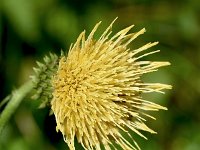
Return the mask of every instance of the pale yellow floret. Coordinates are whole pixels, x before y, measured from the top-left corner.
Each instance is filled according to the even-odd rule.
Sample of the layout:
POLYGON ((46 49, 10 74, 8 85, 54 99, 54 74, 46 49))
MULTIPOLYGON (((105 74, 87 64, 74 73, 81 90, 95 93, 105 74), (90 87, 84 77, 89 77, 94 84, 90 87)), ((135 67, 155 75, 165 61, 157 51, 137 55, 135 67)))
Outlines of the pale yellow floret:
POLYGON ((61 131, 65 141, 71 150, 75 150, 74 141, 76 137, 78 141, 86 150, 101 149, 100 145, 102 144, 106 150, 117 149, 113 143, 117 144, 125 150, 140 149, 136 142, 132 138, 132 142, 128 141, 124 136, 125 134, 131 137, 127 130, 131 130, 142 137, 147 138, 139 131, 143 130, 152 133, 156 133, 145 124, 145 116, 156 119, 150 115, 148 115, 146 111, 157 111, 160 109, 166 109, 166 108, 157 104, 142 99, 141 93, 158 92, 163 93, 163 89, 171 89, 172 86, 158 83, 143 83, 140 77, 144 74, 155 71, 160 67, 170 65, 166 62, 139 61, 141 58, 160 51, 148 52, 142 55, 138 54, 157 44, 159 42, 149 43, 135 50, 129 50, 128 45, 137 37, 145 32, 145 28, 135 33, 127 34, 133 26, 130 26, 120 31, 110 38, 109 38, 114 20, 108 28, 104 32, 98 40, 94 40, 93 36, 101 22, 97 24, 86 39, 84 30, 80 35, 74 45, 71 46, 67 56, 63 56, 60 60, 57 73, 54 77, 52 83, 54 88, 53 99, 51 103, 53 112, 55 116, 57 125, 57 131, 61 131))

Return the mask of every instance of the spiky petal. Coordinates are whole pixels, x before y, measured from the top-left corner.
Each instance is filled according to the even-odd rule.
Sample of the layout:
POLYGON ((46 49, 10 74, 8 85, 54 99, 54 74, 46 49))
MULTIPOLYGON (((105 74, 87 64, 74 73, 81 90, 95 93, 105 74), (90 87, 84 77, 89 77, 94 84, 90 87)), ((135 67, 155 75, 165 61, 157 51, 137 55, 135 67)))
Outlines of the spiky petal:
POLYGON ((111 30, 114 20, 97 41, 92 37, 100 24, 100 23, 97 24, 87 38, 85 38, 85 31, 80 34, 75 44, 71 46, 69 51, 68 56, 64 56, 60 59, 57 73, 53 80, 53 88, 54 86, 53 99, 51 102, 53 112, 55 116, 57 124, 57 131, 61 131, 67 144, 71 150, 75 150, 74 143, 75 136, 85 149, 90 150, 95 149, 100 150, 100 143, 104 146, 106 150, 110 150, 112 148, 117 149, 113 143, 114 142, 120 146, 125 150, 139 149, 139 147, 133 138, 134 145, 125 139, 124 135, 132 136, 128 132, 129 129, 133 131, 137 134, 145 138, 139 131, 142 130, 152 133, 156 133, 146 126, 144 117, 147 116, 152 117, 145 112, 148 111, 155 111, 166 108, 152 102, 150 102, 141 98, 141 93, 156 92, 162 92, 163 89, 170 89, 172 86, 158 83, 143 83, 140 77, 144 74, 155 71, 160 67, 169 65, 169 62, 163 62, 141 61, 139 59, 147 55, 149 55, 159 51, 148 52, 142 55, 138 54, 157 44, 157 42, 147 44, 135 50, 129 50, 127 46, 138 36, 144 33, 146 29, 143 29, 135 33, 127 34, 133 26, 128 27, 120 31, 110 38, 111 30))

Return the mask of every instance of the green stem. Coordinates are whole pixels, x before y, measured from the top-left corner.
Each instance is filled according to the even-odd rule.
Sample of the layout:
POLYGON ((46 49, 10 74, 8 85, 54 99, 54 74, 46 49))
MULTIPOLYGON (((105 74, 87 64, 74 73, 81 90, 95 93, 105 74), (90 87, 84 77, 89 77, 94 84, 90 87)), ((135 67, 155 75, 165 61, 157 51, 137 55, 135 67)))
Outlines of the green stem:
POLYGON ((33 89, 33 85, 31 81, 30 81, 28 82, 27 82, 18 89, 13 92, 10 100, 3 111, 0 116, 0 134, 1 134, 4 127, 9 120, 10 118, 14 113, 25 96, 33 89))
POLYGON ((3 99, 0 103, 0 108, 4 105, 10 100, 11 96, 12 95, 9 95, 3 99))

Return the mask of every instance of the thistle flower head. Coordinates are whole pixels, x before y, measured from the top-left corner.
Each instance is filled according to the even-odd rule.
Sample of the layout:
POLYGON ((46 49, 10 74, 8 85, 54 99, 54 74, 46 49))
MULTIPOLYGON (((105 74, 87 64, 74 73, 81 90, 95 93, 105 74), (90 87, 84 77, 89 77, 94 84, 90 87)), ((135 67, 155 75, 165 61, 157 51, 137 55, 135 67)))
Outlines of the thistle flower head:
POLYGON ((145 116, 153 118, 153 117, 147 114, 147 111, 155 111, 166 108, 152 102, 142 99, 141 94, 143 93, 156 92, 162 92, 163 89, 170 89, 172 86, 158 83, 145 83, 141 81, 141 76, 144 74, 155 71, 160 67, 169 65, 169 62, 140 61, 140 58, 157 52, 159 51, 148 52, 142 55, 140 53, 157 44, 157 42, 147 44, 135 50, 131 50, 127 47, 134 39, 145 32, 145 28, 138 32, 127 34, 133 26, 130 26, 120 31, 110 38, 113 21, 109 27, 102 34, 99 39, 95 40, 93 36, 100 23, 96 25, 87 38, 85 35, 85 31, 81 33, 74 45, 71 46, 67 56, 63 56, 60 60, 57 72, 53 79, 52 84, 54 89, 53 94, 53 98, 51 102, 51 107, 55 116, 57 124, 57 131, 61 131, 65 141, 71 150, 75 150, 74 141, 76 137, 78 141, 85 149, 92 150, 92 149, 101 150, 101 145, 107 150, 116 149, 116 144, 126 150, 139 149, 139 147, 132 138, 134 144, 132 144, 123 136, 126 135, 131 136, 127 130, 132 130, 137 134, 145 138, 140 131, 142 130, 152 133, 156 133, 145 124, 145 116))

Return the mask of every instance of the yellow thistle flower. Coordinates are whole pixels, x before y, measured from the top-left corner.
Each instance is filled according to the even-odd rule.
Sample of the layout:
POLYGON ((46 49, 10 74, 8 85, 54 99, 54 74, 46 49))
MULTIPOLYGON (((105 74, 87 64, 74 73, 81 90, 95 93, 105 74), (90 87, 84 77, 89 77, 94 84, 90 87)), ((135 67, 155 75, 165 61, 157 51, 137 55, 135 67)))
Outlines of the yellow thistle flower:
POLYGON ((158 51, 149 52, 142 55, 137 55, 142 52, 158 43, 159 42, 149 43, 135 50, 131 50, 127 47, 134 39, 145 32, 145 29, 140 30, 139 32, 127 34, 131 29, 133 25, 122 30, 110 38, 109 38, 114 20, 108 28, 103 33, 98 40, 94 40, 93 36, 101 22, 97 24, 86 39, 84 30, 79 36, 75 44, 71 46, 67 56, 61 57, 56 75, 54 77, 52 82, 54 90, 53 93, 53 99, 51 102, 51 107, 55 116, 57 124, 57 131, 61 131, 65 141, 71 150, 75 150, 74 139, 77 138, 78 142, 87 150, 100 150, 102 145, 106 150, 117 149, 116 144, 125 150, 139 149, 139 147, 133 139, 134 144, 132 144, 123 136, 126 135, 131 136, 128 130, 132 130, 137 134, 145 138, 147 138, 140 133, 140 130, 146 131, 152 133, 156 133, 146 126, 144 116, 153 117, 144 112, 146 111, 155 111, 166 108, 152 102, 142 99, 141 94, 143 93, 156 92, 162 92, 163 89, 170 89, 172 86, 158 83, 143 83, 140 77, 144 74, 155 71, 160 67, 169 65, 169 62, 163 62, 141 61, 139 59, 145 56, 158 52, 158 51))

